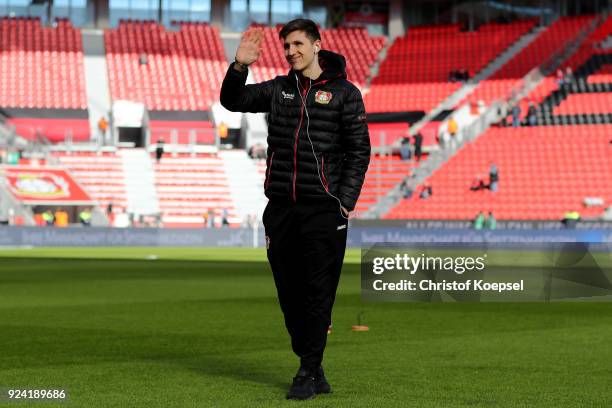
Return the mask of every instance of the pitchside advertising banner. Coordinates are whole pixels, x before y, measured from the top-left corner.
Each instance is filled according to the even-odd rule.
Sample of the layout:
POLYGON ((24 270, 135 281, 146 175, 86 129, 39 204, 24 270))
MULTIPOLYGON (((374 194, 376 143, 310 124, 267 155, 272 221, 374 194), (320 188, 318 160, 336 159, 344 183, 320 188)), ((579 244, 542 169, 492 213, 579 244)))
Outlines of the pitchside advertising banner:
POLYGON ((376 302, 418 301, 439 302, 593 301, 612 301, 612 259, 610 244, 575 243, 508 244, 482 244, 440 243, 417 244, 381 243, 362 249, 361 272, 362 300, 376 302))
POLYGON ((75 205, 88 205, 92 203, 92 199, 87 194, 65 170, 56 168, 38 168, 20 167, 4 167, 0 169, 0 173, 6 180, 7 187, 14 197, 23 203, 29 205, 54 205, 58 204, 75 205))

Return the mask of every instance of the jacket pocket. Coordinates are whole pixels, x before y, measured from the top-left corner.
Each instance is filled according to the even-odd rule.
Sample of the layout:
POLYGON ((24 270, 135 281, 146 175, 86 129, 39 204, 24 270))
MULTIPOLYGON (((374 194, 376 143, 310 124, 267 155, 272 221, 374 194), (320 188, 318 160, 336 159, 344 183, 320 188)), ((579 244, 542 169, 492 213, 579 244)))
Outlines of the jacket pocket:
POLYGON ((328 180, 326 176, 325 161, 325 157, 322 153, 321 158, 321 180, 323 184, 324 189, 329 193, 329 184, 328 180))
POLYGON ((268 162, 264 184, 264 190, 267 190, 269 187, 271 179, 271 174, 274 156, 275 152, 272 152, 272 153, 268 161, 268 162))

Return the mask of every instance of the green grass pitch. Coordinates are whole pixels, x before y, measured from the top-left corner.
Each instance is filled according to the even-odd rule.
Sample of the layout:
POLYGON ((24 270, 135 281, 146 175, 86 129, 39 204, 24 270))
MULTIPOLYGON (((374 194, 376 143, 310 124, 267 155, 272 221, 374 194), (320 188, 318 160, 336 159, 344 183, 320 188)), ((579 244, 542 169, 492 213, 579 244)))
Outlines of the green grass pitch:
POLYGON ((612 400, 612 304, 607 302, 587 303, 486 303, 480 304, 362 303, 360 299, 359 251, 348 251, 334 311, 333 325, 324 362, 334 393, 306 402, 285 401, 284 394, 297 367, 282 320, 264 251, 244 249, 105 248, 101 249, 41 249, 0 251, 0 388, 67 389, 70 399, 63 403, 10 403, 0 398, 0 406, 69 407, 351 407, 609 407, 612 400), (350 328, 362 310, 370 332, 352 332, 350 328))

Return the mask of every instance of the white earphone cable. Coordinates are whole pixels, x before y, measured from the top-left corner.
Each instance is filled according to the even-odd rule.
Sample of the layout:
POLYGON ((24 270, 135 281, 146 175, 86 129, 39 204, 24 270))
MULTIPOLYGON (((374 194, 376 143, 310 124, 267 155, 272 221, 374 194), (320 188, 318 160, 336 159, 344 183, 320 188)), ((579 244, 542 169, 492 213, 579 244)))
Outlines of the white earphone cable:
POLYGON ((323 188, 326 193, 337 201, 338 201, 340 214, 343 218, 348 220, 350 218, 344 215, 342 208, 342 204, 339 198, 334 195, 330 192, 328 187, 326 188, 321 175, 321 171, 316 153, 314 147, 313 143, 309 134, 309 123, 310 119, 306 103, 311 86, 312 82, 309 78, 310 84, 305 96, 306 97, 302 96, 302 93, 300 89, 300 83, 297 74, 295 74, 298 92, 307 118, 306 134, 309 141, 316 164, 318 177, 323 188))

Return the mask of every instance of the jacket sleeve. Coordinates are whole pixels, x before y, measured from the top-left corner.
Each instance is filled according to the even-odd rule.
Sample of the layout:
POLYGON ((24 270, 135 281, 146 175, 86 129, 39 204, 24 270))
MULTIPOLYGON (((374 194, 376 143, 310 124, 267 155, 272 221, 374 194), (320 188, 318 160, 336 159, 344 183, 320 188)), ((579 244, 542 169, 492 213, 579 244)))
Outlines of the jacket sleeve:
POLYGON ((365 109, 360 91, 354 86, 344 104, 342 115, 342 139, 344 155, 340 185, 339 198, 345 208, 350 211, 354 209, 362 187, 368 167, 370 159, 371 150, 369 134, 366 119, 365 109))
POLYGON ((221 104, 227 109, 234 112, 269 112, 270 110, 274 79, 257 84, 245 85, 246 80, 248 75, 248 71, 240 72, 235 69, 233 62, 228 69, 222 84, 220 98, 221 104))

